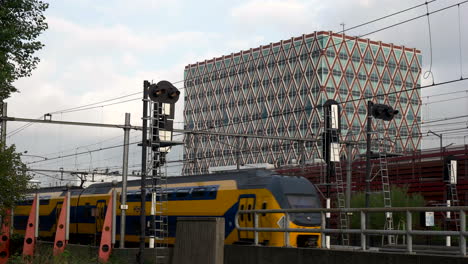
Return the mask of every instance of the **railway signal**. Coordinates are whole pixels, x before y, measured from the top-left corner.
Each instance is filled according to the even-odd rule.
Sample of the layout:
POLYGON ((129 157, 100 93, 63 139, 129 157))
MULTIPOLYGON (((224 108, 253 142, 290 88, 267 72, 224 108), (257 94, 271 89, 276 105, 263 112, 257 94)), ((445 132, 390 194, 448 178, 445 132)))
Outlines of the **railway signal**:
POLYGON ((166 103, 173 104, 177 102, 179 98, 180 92, 175 86, 171 83, 167 81, 161 81, 156 84, 151 84, 149 85, 148 94, 149 97, 152 101, 162 103, 166 103))
POLYGON ((394 110, 392 106, 381 104, 375 104, 369 101, 370 105, 370 112, 372 116, 376 119, 381 119, 385 121, 391 121, 399 112, 398 110, 394 110))
MULTIPOLYGON (((371 171, 371 144, 372 138, 371 140, 372 128, 372 117, 386 121, 391 121, 399 112, 399 111, 388 105, 380 104, 376 104, 371 101, 368 101, 367 114, 367 125, 366 138, 367 142, 366 155, 366 176, 365 181, 366 179, 365 198, 365 207, 368 208, 370 201, 370 193, 371 171)), ((369 217, 367 214, 366 219, 366 223, 369 223, 369 217)), ((367 245, 370 243, 366 243, 367 245)))

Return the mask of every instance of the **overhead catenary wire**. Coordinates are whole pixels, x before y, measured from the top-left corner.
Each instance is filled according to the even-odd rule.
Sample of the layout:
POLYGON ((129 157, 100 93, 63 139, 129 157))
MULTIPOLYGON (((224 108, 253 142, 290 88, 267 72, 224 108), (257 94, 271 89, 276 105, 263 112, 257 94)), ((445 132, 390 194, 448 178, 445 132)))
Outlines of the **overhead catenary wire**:
MULTIPOLYGON (((345 101, 344 103, 346 103, 345 101)), ((87 151, 86 153, 88 153, 87 151)), ((463 79, 463 78, 462 77, 462 79, 463 79)), ((99 107, 99 106, 98 105, 98 107, 99 107)), ((248 121, 247 120, 247 122, 248 122, 248 121)))
MULTIPOLYGON (((99 148, 98 149, 90 150, 82 152, 78 152, 74 154, 64 155, 60 155, 55 157, 49 158, 46 160, 33 161, 25 164, 27 165, 44 162, 44 161, 48 161, 62 158, 69 157, 74 157, 78 155, 82 155, 90 153, 104 150, 111 149, 124 146, 124 144, 121 144, 117 145, 99 148)), ((137 144, 141 142, 132 142, 128 144, 130 145, 137 144)))
MULTIPOLYGON (((467 3, 468 1, 463 1, 456 4, 444 7, 427 13, 423 15, 417 16, 391 25, 383 28, 378 29, 356 37, 355 38, 356 39, 376 33, 399 25, 404 24, 417 19, 436 13, 446 10, 455 6, 459 6, 467 3)), ((426 5, 429 3, 435 2, 437 0, 431 0, 433 1, 428 1, 422 4, 416 5, 412 7, 390 14, 361 24, 347 29, 348 31, 377 21, 412 10, 413 9, 426 5)), ((339 43, 340 45, 351 40, 345 40, 339 43)), ((125 95, 127 96, 135 95, 140 93, 135 93, 133 94, 125 95)), ((265 56, 261 55, 257 59, 263 58, 265 56)), ((184 80, 172 83, 177 83, 184 82, 184 80)), ((74 107, 76 108, 64 109, 69 110, 81 107, 74 107)), ((321 52, 319 50, 312 52, 321 52)), ((327 46, 326 49, 330 48, 330 46, 327 46)), ((238 64, 247 63, 247 62, 243 62, 238 64)), ((290 48, 294 48, 293 44, 290 48)), ((118 97, 119 98, 126 97, 124 96, 118 97)), ((53 113, 60 112, 61 111, 56 111, 53 113)), ((25 128, 15 133, 16 134, 25 128)), ((104 101, 109 101, 113 99, 111 99, 104 101)), ((203 76, 202 74, 197 77, 203 76)), ((184 87, 179 89, 185 89, 184 87)), ((88 104, 87 106, 92 104, 88 104)), ((233 66, 228 66, 231 67, 233 66)), ((222 69, 225 70, 227 69, 222 69)), ((80 106, 83 107, 85 106, 80 106)), ((94 107, 97 108, 99 107, 94 107)))
MULTIPOLYGON (((424 3, 413 6, 381 17, 353 26, 346 29, 346 31, 350 31, 379 21, 398 15, 426 5, 430 3, 436 2, 436 0, 428 1, 424 3)), ((214 71, 214 73, 222 70, 226 70, 232 67, 237 67, 243 64, 253 62, 260 59, 264 59, 266 57, 261 53, 258 58, 253 58, 249 60, 235 64, 230 65, 227 69, 222 69, 214 71)), ((188 80, 192 80, 195 78, 199 78, 207 74, 198 74, 200 75, 183 80, 173 82, 173 84, 182 83, 188 80)), ((372 34, 377 32, 368 33, 355 38, 358 38, 372 34)), ((338 34, 343 33, 344 35, 345 30, 337 31, 338 34)), ((278 54, 279 51, 277 52, 273 52, 267 56, 278 54)), ((293 43, 288 50, 296 47, 293 43)), ((326 36, 318 38, 316 40, 320 40, 326 36)), ((416 17, 418 18, 425 17, 424 16, 416 17)), ((345 41, 340 43, 340 45, 345 42, 345 41)), ((313 39, 309 41, 315 41, 313 39)), ((304 43, 308 45, 308 42, 304 43)), ((179 89, 184 89, 183 87, 179 89)), ((307 54, 311 54, 310 52, 307 54)), ((463 3, 458 3, 461 4, 463 3)), ((319 52, 321 51, 316 51, 319 52)))

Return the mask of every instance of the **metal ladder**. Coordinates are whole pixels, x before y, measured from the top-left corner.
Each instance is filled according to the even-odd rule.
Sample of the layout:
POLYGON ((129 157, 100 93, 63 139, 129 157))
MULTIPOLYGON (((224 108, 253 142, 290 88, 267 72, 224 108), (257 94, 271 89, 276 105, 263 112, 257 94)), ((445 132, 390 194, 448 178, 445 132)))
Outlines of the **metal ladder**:
MULTIPOLYGON (((346 205, 345 200, 344 186, 342 169, 341 162, 334 162, 335 170, 335 177, 338 207, 339 208, 344 209, 346 205)), ((340 229, 349 229, 348 221, 347 212, 339 212, 340 229)), ((349 234, 342 234, 342 245, 349 245, 349 234)), ((340 148, 333 148, 333 155, 340 157, 340 148)), ((338 142, 337 137, 333 135, 332 142, 338 142)))
POLYGON ((164 109, 162 103, 151 103, 152 116, 150 117, 149 134, 148 163, 148 167, 150 171, 151 179, 151 213, 152 217, 150 225, 150 239, 154 239, 154 245, 156 256, 156 263, 168 263, 168 243, 167 239, 168 233, 168 218, 167 214, 168 210, 167 173, 162 172, 162 166, 165 162, 165 156, 166 152, 161 151, 160 127, 164 127, 165 117, 164 109))
MULTIPOLYGON (((451 202, 450 206, 459 206, 459 201, 457 189, 457 185, 452 183, 449 181, 447 185, 448 189, 449 192, 447 197, 451 202)), ((459 212, 455 211, 451 212, 452 216, 449 221, 451 221, 455 223, 456 231, 460 230, 459 212)), ((452 175, 452 168, 450 164, 449 169, 449 176, 452 175)))
MULTIPOLYGON (((459 202, 456 184, 449 184, 450 198, 451 202, 451 206, 459 206, 459 202)), ((459 212, 457 211, 453 211, 452 214, 453 214, 452 221, 455 221, 456 231, 458 231, 460 230, 460 225, 459 212)))
MULTIPOLYGON (((379 168, 382 184, 382 188, 384 204, 384 208, 391 208, 392 206, 391 197, 390 184, 388 172, 388 167, 386 151, 384 146, 379 152, 379 164, 380 168, 379 168)), ((394 230, 393 216, 391 212, 385 212, 385 223, 384 230, 394 230)), ((395 235, 388 235, 387 237, 389 245, 395 245, 395 235)), ((384 237, 382 237, 382 245, 384 241, 384 237)))

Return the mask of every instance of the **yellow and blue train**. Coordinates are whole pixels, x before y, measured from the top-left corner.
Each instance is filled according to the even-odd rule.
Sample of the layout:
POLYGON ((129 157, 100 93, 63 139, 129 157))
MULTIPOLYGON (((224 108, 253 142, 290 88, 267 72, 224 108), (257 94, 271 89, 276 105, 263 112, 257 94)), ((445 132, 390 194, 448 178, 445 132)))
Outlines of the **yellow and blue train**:
MULTIPOLYGON (((295 208, 321 208, 321 201, 315 188, 306 178, 291 176, 282 176, 268 170, 256 169, 202 175, 173 177, 169 177, 167 186, 168 204, 168 222, 169 226, 168 243, 174 243, 177 217, 203 216, 216 217, 223 217, 225 221, 225 244, 246 243, 252 243, 254 238, 253 232, 236 230, 235 219, 237 210, 295 208)), ((98 241, 105 217, 106 207, 113 188, 116 188, 118 200, 120 200, 121 182, 115 187, 110 183, 97 183, 85 188, 71 188, 70 229, 70 243, 93 243, 98 241)), ((66 192, 65 187, 55 187, 38 189, 40 198, 39 221, 39 235, 41 239, 53 239, 54 237, 58 218, 66 192)), ((299 233, 291 232, 289 245, 299 247, 314 247, 320 245, 320 234, 313 230, 320 227, 321 221, 320 214, 312 213, 297 213, 290 215, 289 228, 305 228, 310 229, 310 233, 299 233)), ((127 194, 126 243, 135 243, 139 242, 140 218, 140 181, 129 181, 127 194)), ((16 205, 14 216, 14 230, 18 233, 24 233, 32 201, 32 196, 16 205)), ((260 232, 259 237, 259 242, 265 245, 274 246, 284 246, 284 237, 282 232, 260 232)), ((266 227, 279 228, 282 224, 284 214, 276 213, 274 214, 259 214, 259 227, 266 227)), ((254 221, 252 214, 239 215, 239 225, 243 227, 253 227, 254 221)), ((150 213, 151 197, 148 193, 146 207, 146 211, 150 213)), ((117 209, 117 227, 120 226, 120 209, 117 209)), ((116 240, 119 240, 119 228, 117 228, 116 240)), ((151 222, 151 216, 147 216, 147 222, 151 222)), ((116 208, 120 208, 119 201, 116 208)))

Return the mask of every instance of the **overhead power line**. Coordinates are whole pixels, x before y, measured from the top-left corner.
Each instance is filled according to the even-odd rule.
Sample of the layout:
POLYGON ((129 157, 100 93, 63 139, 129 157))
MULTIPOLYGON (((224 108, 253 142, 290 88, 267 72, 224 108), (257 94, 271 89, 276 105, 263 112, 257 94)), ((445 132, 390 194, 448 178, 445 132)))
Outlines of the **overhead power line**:
MULTIPOLYGON (((347 31, 356 29, 376 22, 398 15, 427 5, 436 1, 436 0, 428 1, 424 3, 413 6, 409 8, 404 9, 382 17, 365 22, 337 32, 338 34, 343 33, 343 34, 347 31)), ((262 54, 260 54, 259 57, 235 64, 230 65, 229 67, 211 72, 210 74, 215 73, 219 71, 226 70, 232 67, 236 67, 248 63, 253 62, 260 59, 264 59, 266 57, 262 54)), ((401 22, 385 28, 380 30, 374 31, 361 35, 355 38, 361 38, 368 35, 373 34, 380 31, 385 30, 394 26, 402 24, 426 16, 425 14, 416 18, 405 22, 401 22)), ((192 77, 188 79, 173 82, 173 84, 182 83, 188 80, 192 80, 196 78, 199 78, 207 74, 199 74, 199 75, 192 77)), ((279 52, 273 52, 267 55, 269 56, 274 55, 280 53, 279 52)), ((296 47, 293 43, 290 48, 285 50, 289 50, 296 47)), ((317 38, 318 41, 328 36, 317 38)), ((315 41, 313 39, 304 43, 307 44, 312 41, 315 41)), ((327 49, 334 46, 330 46, 325 48, 327 49)), ((345 43, 347 41, 344 41, 339 44, 345 43)), ((308 54, 313 54, 313 52, 309 52, 308 54)), ((429 15, 433 13, 433 12, 426 14, 429 15)), ((185 89, 184 87, 179 89, 185 89)), ((462 2, 458 4, 463 4, 462 2)))

